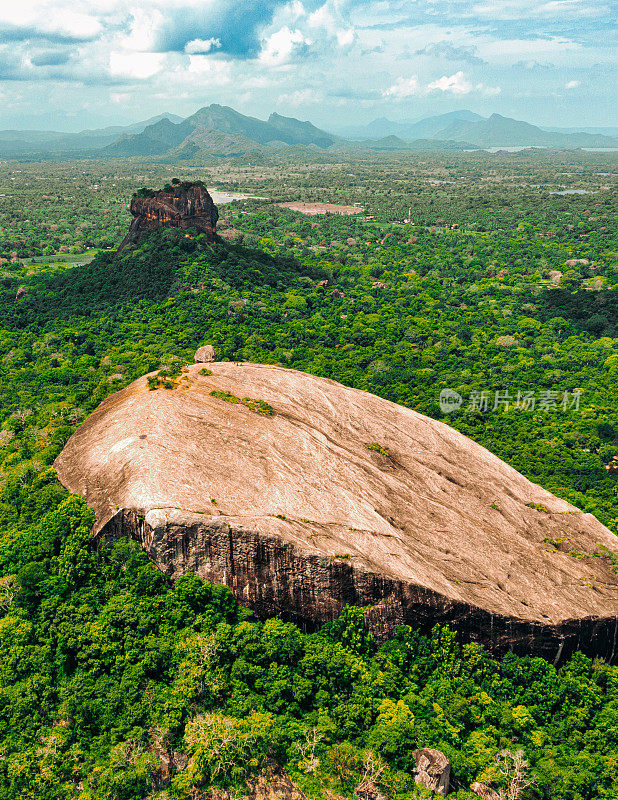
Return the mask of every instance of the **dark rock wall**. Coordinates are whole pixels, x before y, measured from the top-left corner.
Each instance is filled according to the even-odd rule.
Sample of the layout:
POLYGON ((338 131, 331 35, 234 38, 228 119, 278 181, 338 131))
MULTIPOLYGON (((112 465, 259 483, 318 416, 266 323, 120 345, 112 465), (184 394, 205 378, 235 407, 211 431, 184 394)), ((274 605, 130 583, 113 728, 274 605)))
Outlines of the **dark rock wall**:
POLYGON ((120 251, 129 244, 138 242, 146 232, 165 227, 175 227, 183 229, 194 228, 213 238, 216 231, 216 224, 218 220, 218 210, 207 190, 198 185, 187 187, 178 187, 169 192, 163 190, 155 192, 152 197, 133 197, 130 206, 130 212, 134 216, 129 231, 119 247, 120 251))
POLYGON ((226 584, 241 603, 253 609, 259 618, 276 616, 293 621, 308 631, 335 618, 346 604, 370 606, 366 614, 366 624, 380 642, 388 638, 396 625, 407 624, 428 634, 435 624, 449 625, 459 632, 463 641, 478 641, 497 657, 513 650, 517 655, 534 654, 559 664, 577 649, 616 664, 618 653, 618 617, 572 620, 556 625, 491 614, 475 606, 452 600, 424 587, 400 582, 323 555, 307 553, 278 538, 230 524, 220 518, 182 524, 168 524, 152 529, 133 509, 117 512, 101 531, 98 538, 104 542, 120 536, 128 536, 138 541, 158 568, 173 580, 186 572, 194 572, 207 581, 226 584))

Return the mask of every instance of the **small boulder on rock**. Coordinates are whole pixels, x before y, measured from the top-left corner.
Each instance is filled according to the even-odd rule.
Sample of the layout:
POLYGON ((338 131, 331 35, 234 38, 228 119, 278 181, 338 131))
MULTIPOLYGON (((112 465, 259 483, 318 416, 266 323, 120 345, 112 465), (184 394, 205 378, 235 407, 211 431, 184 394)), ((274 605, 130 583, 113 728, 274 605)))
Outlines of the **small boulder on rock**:
POLYGON ((437 750, 424 748, 416 750, 412 754, 416 765, 415 774, 415 783, 424 787, 431 791, 444 795, 448 794, 450 781, 451 765, 447 757, 441 752, 437 750))
POLYGON ((213 345, 206 345, 197 349, 195 353, 194 359, 196 363, 209 363, 215 361, 215 351, 213 345))
POLYGON ((499 800, 499 795, 495 791, 485 784, 479 782, 475 782, 470 786, 470 790, 479 797, 483 800, 499 800))

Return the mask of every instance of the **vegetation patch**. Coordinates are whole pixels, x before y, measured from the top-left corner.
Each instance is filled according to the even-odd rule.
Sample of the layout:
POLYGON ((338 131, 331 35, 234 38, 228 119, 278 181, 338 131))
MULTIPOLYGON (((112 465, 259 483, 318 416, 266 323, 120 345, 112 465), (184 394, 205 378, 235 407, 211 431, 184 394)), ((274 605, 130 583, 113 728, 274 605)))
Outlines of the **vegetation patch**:
POLYGON ((251 398, 239 398, 228 391, 212 390, 210 395, 230 403, 243 405, 253 412, 269 416, 274 415, 274 408, 264 401, 251 398))
POLYGON ((171 390, 177 388, 180 384, 180 380, 178 380, 182 372, 188 371, 182 366, 182 362, 175 362, 165 367, 155 374, 147 378, 148 389, 152 391, 161 388, 171 390))
POLYGON ((391 455, 387 448, 384 447, 378 443, 369 443, 364 446, 367 450, 376 452, 380 455, 386 458, 391 458, 391 455))
POLYGON ((533 502, 529 502, 525 504, 525 506, 534 509, 540 512, 549 514, 550 512, 548 508, 542 504, 533 502))

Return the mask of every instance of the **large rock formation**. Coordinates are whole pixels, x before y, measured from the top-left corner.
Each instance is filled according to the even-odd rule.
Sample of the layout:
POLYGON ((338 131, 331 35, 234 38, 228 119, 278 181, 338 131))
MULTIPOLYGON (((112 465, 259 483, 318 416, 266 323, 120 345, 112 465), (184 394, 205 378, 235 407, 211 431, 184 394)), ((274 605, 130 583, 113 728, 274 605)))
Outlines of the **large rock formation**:
POLYGON ((192 184, 183 183, 163 190, 140 193, 133 197, 130 206, 130 211, 134 218, 127 234, 120 245, 119 250, 132 243, 138 243, 146 232, 165 227, 173 227, 185 229, 192 228, 207 234, 209 238, 214 238, 218 216, 218 210, 208 192, 200 183, 192 184))
POLYGON ((64 486, 83 495, 96 512, 96 531, 103 539, 126 534, 139 540, 154 562, 172 579, 190 570, 211 581, 227 583, 239 599, 262 616, 277 614, 309 626, 334 618, 346 603, 370 606, 366 620, 380 640, 404 622, 427 632, 435 623, 452 623, 466 639, 483 642, 494 652, 537 653, 556 661, 577 649, 615 661, 618 635, 618 577, 607 554, 618 549, 618 539, 594 518, 534 484, 479 445, 444 424, 363 391, 347 388, 333 381, 274 366, 214 362, 205 370, 197 363, 166 384, 177 388, 149 390, 146 376, 105 400, 71 437, 55 464, 64 486))

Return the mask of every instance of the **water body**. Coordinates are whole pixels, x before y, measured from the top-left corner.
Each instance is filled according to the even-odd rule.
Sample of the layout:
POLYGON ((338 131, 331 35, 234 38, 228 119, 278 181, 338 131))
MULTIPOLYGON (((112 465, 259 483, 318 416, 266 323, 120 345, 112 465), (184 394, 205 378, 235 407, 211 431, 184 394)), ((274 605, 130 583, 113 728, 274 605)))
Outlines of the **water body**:
POLYGON ((594 152, 603 153, 618 152, 618 148, 568 148, 570 147, 560 148, 537 145, 527 145, 525 146, 507 146, 483 148, 487 153, 495 153, 500 151, 511 152, 519 152, 523 150, 536 149, 565 149, 576 150, 580 149, 586 152, 594 152))
POLYGON ((221 191, 209 188, 208 191, 213 201, 217 205, 223 205, 228 204, 237 200, 256 199, 268 199, 263 197, 259 197, 242 193, 221 191))
POLYGON ((563 190, 558 190, 549 192, 549 194, 554 195, 583 195, 597 193, 592 191, 583 189, 565 189, 563 190))

